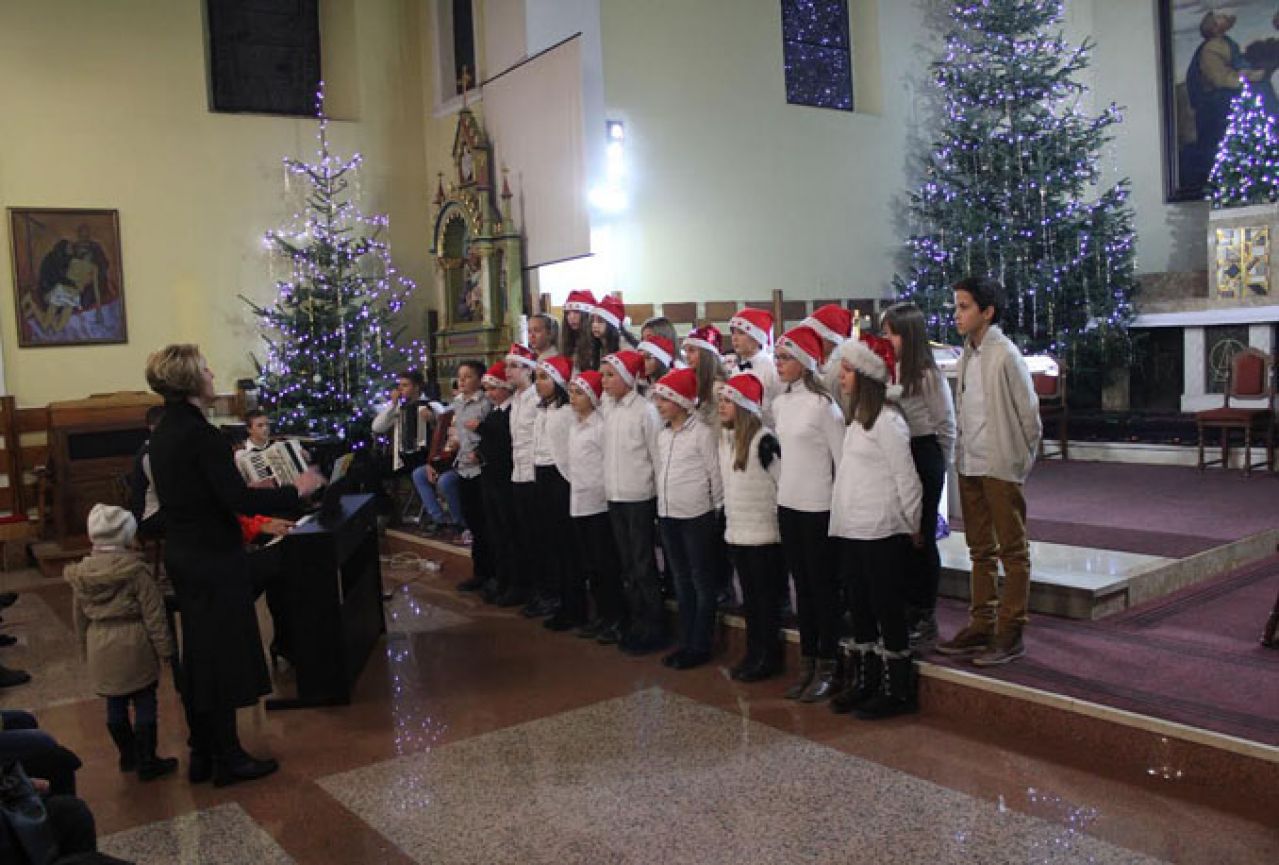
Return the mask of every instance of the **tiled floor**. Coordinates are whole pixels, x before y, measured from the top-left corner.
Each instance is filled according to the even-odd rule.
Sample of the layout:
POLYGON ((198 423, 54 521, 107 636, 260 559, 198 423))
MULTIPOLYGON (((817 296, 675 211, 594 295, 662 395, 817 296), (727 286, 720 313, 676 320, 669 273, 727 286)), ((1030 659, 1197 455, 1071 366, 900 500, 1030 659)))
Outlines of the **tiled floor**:
MULTIPOLYGON (((281 758, 282 772, 262 782, 219 790, 175 777, 144 785, 116 771, 99 701, 75 685, 75 646, 67 627, 68 589, 52 580, 25 590, 3 625, 28 643, 22 661, 37 677, 36 684, 0 692, 0 705, 36 707, 43 726, 84 758, 79 790, 94 810, 106 850, 140 862, 360 863, 463 862, 931 862, 1271 862, 1279 860, 1279 801, 1243 801, 1215 779, 1133 771, 1130 756, 1050 745, 1041 728, 1014 735, 927 705, 920 715, 872 725, 780 699, 784 680, 741 687, 726 676, 731 649, 714 665, 683 674, 562 634, 452 592, 459 562, 450 558, 443 573, 397 568, 386 576, 397 595, 388 607, 388 638, 368 661, 351 706, 283 713, 241 712, 241 735, 249 749, 281 758), (40 686, 44 677, 71 685, 40 686)), ((185 759, 180 710, 168 682, 162 684, 162 748, 185 759)))

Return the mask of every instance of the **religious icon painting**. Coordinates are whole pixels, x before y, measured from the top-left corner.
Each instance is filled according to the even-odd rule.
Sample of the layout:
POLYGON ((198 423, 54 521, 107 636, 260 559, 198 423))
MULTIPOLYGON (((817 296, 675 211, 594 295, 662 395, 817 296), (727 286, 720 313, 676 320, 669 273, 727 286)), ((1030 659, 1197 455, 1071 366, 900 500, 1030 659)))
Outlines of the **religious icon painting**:
POLYGON ((1270 274, 1269 260, 1270 256, 1270 226, 1244 228, 1244 284, 1245 294, 1263 296, 1268 294, 1270 274))
POLYGON ((127 343, 119 222, 117 210, 8 208, 19 347, 127 343))
POLYGON ((1236 299, 1241 296, 1242 274, 1241 248, 1242 230, 1233 228, 1217 228, 1216 233, 1216 273, 1217 299, 1222 300, 1236 299))

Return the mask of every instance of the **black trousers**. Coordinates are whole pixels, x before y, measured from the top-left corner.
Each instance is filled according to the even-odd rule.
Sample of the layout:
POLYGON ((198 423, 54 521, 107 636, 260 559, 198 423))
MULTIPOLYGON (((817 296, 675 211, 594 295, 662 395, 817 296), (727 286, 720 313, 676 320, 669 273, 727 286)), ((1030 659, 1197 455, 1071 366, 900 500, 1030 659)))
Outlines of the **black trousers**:
POLYGON ((522 547, 516 533, 515 505, 509 471, 504 474, 487 471, 481 474, 481 487, 488 549, 492 564, 491 574, 496 581, 499 593, 506 591, 513 583, 516 566, 516 551, 522 547))
POLYGON ((840 539, 840 567, 853 624, 854 641, 865 644, 882 640, 884 649, 891 652, 905 652, 909 648, 905 582, 901 577, 902 571, 910 561, 914 548, 908 535, 896 535, 872 540, 840 539))
POLYGON ((621 581, 620 564, 608 511, 601 513, 572 519, 582 565, 579 572, 582 576, 574 580, 573 591, 582 593, 583 605, 585 600, 583 584, 589 584, 590 593, 595 605, 595 614, 598 619, 610 623, 622 623, 625 618, 625 601, 621 581))
POLYGON ((841 613, 838 601, 836 563, 832 542, 828 535, 830 515, 828 511, 808 512, 778 507, 779 526, 787 564, 795 584, 797 613, 803 656, 831 660, 836 657, 841 613))
POLYGON ((255 599, 265 592, 267 605, 273 624, 273 642, 276 652, 285 657, 291 657, 291 634, 290 609, 286 599, 282 577, 284 544, 275 545, 251 548, 247 556, 255 599))
POLYGON ((472 574, 487 579, 493 577, 495 572, 492 550, 484 505, 482 484, 480 474, 470 479, 459 476, 458 488, 462 511, 462 517, 472 535, 472 574))
POLYGON ((728 548, 741 585, 746 628, 747 662, 776 660, 781 656, 780 629, 780 611, 776 600, 785 583, 786 573, 781 544, 770 544, 759 546, 730 545, 728 548))
POLYGON ((930 614, 935 610, 940 578, 940 558, 936 536, 940 499, 946 475, 946 459, 936 435, 915 437, 911 439, 911 450, 922 487, 922 499, 920 529, 923 539, 923 548, 912 548, 911 564, 907 572, 906 595, 909 617, 913 619, 930 614))
POLYGON ((629 614, 629 633, 637 637, 657 641, 665 639, 666 623, 660 581, 656 567, 654 547, 656 498, 637 502, 608 502, 609 516, 621 562, 622 583, 629 614))
MULTIPOLYGON (((571 543, 572 527, 570 512, 570 486, 554 465, 535 467, 538 525, 538 542, 528 549, 529 558, 544 554, 545 564, 540 573, 541 583, 533 585, 537 596, 565 601, 564 592, 578 566, 575 545, 571 543)), ((571 598, 570 602, 579 603, 580 609, 569 608, 564 611, 566 616, 585 618, 585 594, 583 590, 579 598, 571 598)))
POLYGON ((511 483, 514 503, 515 533, 519 547, 512 555, 519 556, 519 565, 513 571, 513 585, 516 589, 527 592, 545 582, 542 573, 545 566, 544 556, 533 554, 539 547, 539 516, 540 504, 535 482, 511 483))

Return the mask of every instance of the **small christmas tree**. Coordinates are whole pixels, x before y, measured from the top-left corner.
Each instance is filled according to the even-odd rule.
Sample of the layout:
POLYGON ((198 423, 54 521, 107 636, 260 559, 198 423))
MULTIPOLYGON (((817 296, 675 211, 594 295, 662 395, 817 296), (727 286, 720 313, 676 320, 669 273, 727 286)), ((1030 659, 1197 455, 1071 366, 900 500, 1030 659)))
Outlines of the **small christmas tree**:
POLYGON ((314 163, 285 158, 286 179, 299 176, 307 182, 305 204, 289 229, 267 232, 265 242, 290 264, 289 279, 277 281, 278 298, 264 306, 244 298, 261 321, 266 348, 266 360, 258 364, 262 405, 271 413, 275 427, 281 432, 314 437, 339 437, 357 448, 369 442, 375 401, 394 383, 394 374, 404 355, 396 346, 396 318, 414 284, 395 270, 384 235, 388 222, 386 215, 363 216, 349 197, 350 184, 363 159, 358 153, 344 160, 329 151, 322 87, 317 97, 318 151, 314 163))
POLYGON ((1232 102, 1227 128, 1219 145, 1208 181, 1208 193, 1214 209, 1279 201, 1279 135, 1276 131, 1274 118, 1265 110, 1262 96, 1252 88, 1246 78, 1241 78, 1242 88, 1232 102))
POLYGON ((944 105, 937 138, 923 166, 923 181, 908 201, 916 229, 908 241, 909 271, 894 281, 899 295, 921 306, 936 340, 958 342, 951 315, 952 284, 969 275, 989 275, 1004 283, 1008 300, 1001 327, 1025 350, 1063 355, 1075 366, 1111 367, 1129 351, 1127 328, 1135 289, 1132 220, 1127 179, 1102 189, 1098 155, 1122 117, 1114 104, 1092 117, 1079 108, 1084 88, 1074 77, 1088 66, 1091 45, 1069 46, 1060 32, 1062 0, 957 0, 952 6, 944 56, 931 66, 944 105))

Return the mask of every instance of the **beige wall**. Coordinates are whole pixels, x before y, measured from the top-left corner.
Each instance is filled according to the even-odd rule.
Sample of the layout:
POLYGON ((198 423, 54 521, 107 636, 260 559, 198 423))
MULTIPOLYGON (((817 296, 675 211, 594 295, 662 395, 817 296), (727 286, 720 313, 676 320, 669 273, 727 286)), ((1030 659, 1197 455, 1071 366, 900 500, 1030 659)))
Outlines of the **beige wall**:
MULTIPOLYGON (((0 138, 0 204, 11 206, 99 207, 119 209, 129 336, 127 345, 18 349, 10 266, 0 267, 0 329, 7 389, 25 406, 105 391, 146 387, 140 373, 147 353, 168 341, 196 341, 204 347, 224 389, 252 370, 247 353, 257 347, 256 324, 237 294, 264 300, 273 296, 272 279, 287 273, 266 254, 260 236, 284 221, 282 156, 310 157, 314 149, 315 122, 260 116, 215 115, 207 111, 202 0, 13 0, 0 6, 0 112, 6 132, 0 138)), ((333 142, 344 154, 358 149, 367 159, 357 188, 364 211, 390 213, 393 257, 403 273, 427 283, 427 180, 423 161, 422 62, 424 0, 359 0, 357 17, 349 0, 327 0, 326 57, 336 45, 331 73, 340 78, 344 116, 359 118, 331 124, 333 142)), ((410 306, 410 333, 421 336, 422 299, 410 306)), ((0 231, 8 258, 8 223, 0 231)))

